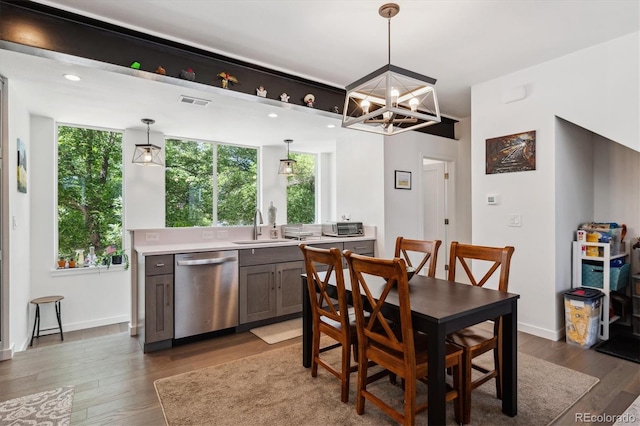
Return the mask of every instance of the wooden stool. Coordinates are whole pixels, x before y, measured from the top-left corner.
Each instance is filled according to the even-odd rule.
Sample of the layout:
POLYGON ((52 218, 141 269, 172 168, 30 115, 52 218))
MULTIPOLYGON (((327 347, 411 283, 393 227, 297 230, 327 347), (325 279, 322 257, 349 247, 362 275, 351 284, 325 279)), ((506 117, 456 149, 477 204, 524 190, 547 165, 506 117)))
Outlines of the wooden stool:
POLYGON ((34 299, 29 302, 36 305, 36 311, 34 325, 30 345, 31 347, 33 342, 34 336, 38 338, 40 337, 40 309, 39 305, 46 303, 55 303, 56 315, 60 331, 61 340, 64 341, 62 328, 61 323, 61 310, 60 301, 65 298, 62 296, 48 296, 34 299), (37 327, 37 336, 36 333, 36 325, 37 327))

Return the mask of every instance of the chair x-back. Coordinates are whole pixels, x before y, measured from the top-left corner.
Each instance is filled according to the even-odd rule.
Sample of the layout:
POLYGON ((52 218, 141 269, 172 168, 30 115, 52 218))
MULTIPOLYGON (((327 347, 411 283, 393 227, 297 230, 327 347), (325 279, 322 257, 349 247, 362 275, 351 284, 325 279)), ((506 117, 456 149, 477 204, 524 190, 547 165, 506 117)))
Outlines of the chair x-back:
POLYGON ((399 236, 396 241, 394 257, 401 258, 405 260, 407 267, 413 267, 417 275, 426 265, 427 272, 427 276, 431 277, 435 277, 437 262, 438 251, 441 244, 441 240, 421 240, 409 239, 399 236), (422 258, 418 266, 414 267, 410 256, 414 253, 420 253, 422 258))
MULTIPOLYGON (((364 413, 366 398, 399 423, 406 425, 415 425, 416 414, 428 408, 426 402, 418 405, 416 398, 416 390, 417 380, 427 376, 427 335, 414 331, 405 261, 399 258, 383 259, 358 255, 346 250, 344 254, 348 262, 353 295, 361 293, 362 297, 352 297, 355 309, 359 348, 357 395, 356 410, 359 415, 364 413), (396 410, 388 401, 384 401, 367 389, 367 370, 369 359, 395 375, 401 377, 404 388, 404 404, 403 411, 396 410), (385 315, 383 307, 389 295, 397 296, 399 309, 398 318, 389 319, 385 315), (364 313, 367 305, 369 314, 364 313)), ((460 368, 462 351, 454 345, 446 344, 446 366, 454 371, 454 386, 446 395, 446 401, 456 399, 454 404, 457 420, 462 416, 461 395, 461 372, 460 368)))
POLYGON ((349 392, 349 377, 351 372, 357 371, 357 366, 351 366, 351 355, 352 345, 357 351, 357 339, 354 316, 350 319, 347 304, 341 254, 339 248, 323 249, 300 244, 299 246, 304 256, 313 322, 312 353, 312 360, 311 369, 312 377, 317 377, 318 365, 323 367, 341 381, 341 398, 342 402, 348 402, 349 392), (341 346, 342 353, 341 366, 339 371, 320 357, 321 353, 334 348, 341 346), (337 308, 335 304, 335 300, 327 293, 328 283, 332 278, 335 283, 335 287, 337 291, 337 308), (321 334, 327 335, 338 342, 320 349, 320 340, 321 334))
MULTIPOLYGON (((448 335, 448 340, 463 349, 464 376, 463 380, 464 406, 464 424, 470 423, 471 391, 492 378, 496 378, 496 392, 497 398, 502 399, 502 362, 500 350, 502 343, 502 317, 494 321, 492 329, 480 325, 467 328, 448 335), (473 358, 491 350, 494 350, 494 369, 487 369, 472 363, 473 358), (472 381, 472 369, 480 371, 482 376, 472 381)), ((483 286, 497 271, 498 291, 508 292, 510 263, 515 247, 491 247, 462 244, 451 242, 448 277, 448 281, 456 281, 457 271, 461 267, 473 286, 483 286), (474 275, 471 264, 476 261, 484 264, 484 268, 478 268, 481 272, 474 275)))

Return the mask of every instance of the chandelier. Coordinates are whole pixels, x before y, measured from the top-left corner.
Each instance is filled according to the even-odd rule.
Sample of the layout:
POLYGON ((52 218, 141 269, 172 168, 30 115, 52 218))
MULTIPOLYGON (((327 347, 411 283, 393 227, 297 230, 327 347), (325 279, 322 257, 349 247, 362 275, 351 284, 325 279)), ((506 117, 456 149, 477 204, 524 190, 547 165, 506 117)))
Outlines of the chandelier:
POLYGON ((342 127, 357 129, 390 136, 410 130, 414 130, 440 122, 440 113, 435 86, 436 79, 426 76, 395 66, 391 64, 390 32, 391 18, 397 15, 400 9, 398 5, 393 3, 389 3, 379 7, 379 15, 388 20, 388 64, 347 86, 343 115, 342 127))
POLYGON ((147 125, 147 144, 136 144, 132 162, 139 165, 164 166, 164 160, 162 156, 161 148, 150 143, 150 125, 156 122, 152 119, 145 118, 140 121, 147 125))

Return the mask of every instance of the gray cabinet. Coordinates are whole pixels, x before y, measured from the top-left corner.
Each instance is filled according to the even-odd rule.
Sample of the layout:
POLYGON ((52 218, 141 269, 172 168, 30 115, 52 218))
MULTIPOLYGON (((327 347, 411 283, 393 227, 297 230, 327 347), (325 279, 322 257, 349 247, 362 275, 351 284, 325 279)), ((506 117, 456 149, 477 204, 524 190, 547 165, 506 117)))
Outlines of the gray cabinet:
POLYGON ((276 316, 275 267, 275 265, 270 264, 240 267, 239 296, 239 322, 242 324, 271 318, 276 316))
POLYGON ((172 339, 174 332, 174 294, 173 255, 163 255, 161 256, 150 256, 145 259, 145 297, 144 344, 147 345, 153 343, 172 339))
MULTIPOLYGON (((305 271, 302 253, 297 246, 260 248, 240 250, 239 254, 240 274, 239 309, 240 324, 244 324, 298 313, 302 311, 302 294, 301 276, 305 271)), ((342 250, 343 242, 329 243, 310 244, 321 248, 337 247, 342 250)))
POLYGON ((301 260, 291 262, 282 262, 274 264, 266 264, 240 267, 239 316, 240 323, 244 324, 290 314, 294 314, 302 311, 302 299, 301 276, 304 272, 304 264, 301 260))

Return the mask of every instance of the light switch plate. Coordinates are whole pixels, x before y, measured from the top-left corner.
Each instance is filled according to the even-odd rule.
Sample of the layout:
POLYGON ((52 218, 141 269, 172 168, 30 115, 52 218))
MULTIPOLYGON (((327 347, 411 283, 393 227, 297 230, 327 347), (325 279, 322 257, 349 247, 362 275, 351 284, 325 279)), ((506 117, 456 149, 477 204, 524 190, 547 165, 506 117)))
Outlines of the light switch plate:
POLYGON ((517 214, 510 214, 512 215, 508 215, 508 226, 511 227, 521 227, 522 225, 522 216, 517 214))
POLYGON ((155 232, 151 233, 152 232, 148 232, 146 233, 145 234, 145 240, 148 241, 159 241, 159 233, 155 232))
POLYGON ((486 201, 488 205, 495 205, 499 204, 499 196, 496 194, 487 194, 486 197, 486 201))

